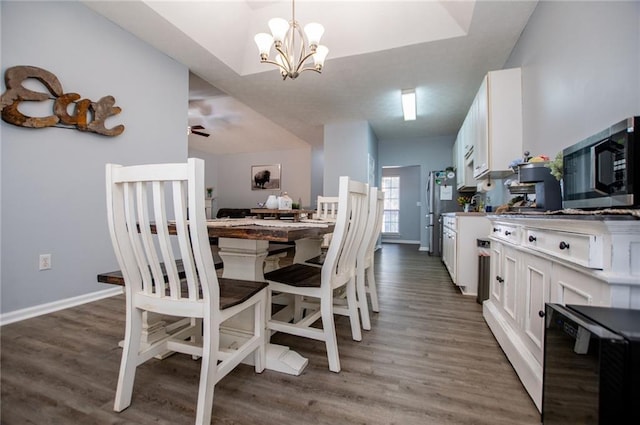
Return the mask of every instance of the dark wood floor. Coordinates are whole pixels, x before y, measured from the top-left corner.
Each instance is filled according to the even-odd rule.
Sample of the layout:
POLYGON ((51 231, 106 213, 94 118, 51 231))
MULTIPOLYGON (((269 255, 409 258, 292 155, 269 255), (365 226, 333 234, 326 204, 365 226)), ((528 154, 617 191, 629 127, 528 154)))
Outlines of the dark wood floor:
MULTIPOLYGON (((439 259, 418 251, 416 246, 387 244, 378 252, 376 269, 381 311, 372 318, 372 331, 364 332, 362 342, 352 342, 347 317, 339 317, 336 322, 342 370, 339 374, 329 372, 323 343, 285 335, 274 335, 273 342, 289 345, 311 361, 307 369, 298 377, 268 371, 256 376, 251 366, 241 365, 216 386, 212 424, 296 424, 395 424, 399 425, 452 424, 540 424, 539 414, 482 318, 481 308, 474 298, 462 296, 452 285, 439 259)), ((152 360, 138 368, 131 407, 117 414, 112 409, 121 350, 117 346, 124 330, 124 297, 119 296, 1 327, 1 425, 50 424, 149 424, 172 425, 193 424, 200 362, 183 355, 176 355, 164 360, 152 360)))

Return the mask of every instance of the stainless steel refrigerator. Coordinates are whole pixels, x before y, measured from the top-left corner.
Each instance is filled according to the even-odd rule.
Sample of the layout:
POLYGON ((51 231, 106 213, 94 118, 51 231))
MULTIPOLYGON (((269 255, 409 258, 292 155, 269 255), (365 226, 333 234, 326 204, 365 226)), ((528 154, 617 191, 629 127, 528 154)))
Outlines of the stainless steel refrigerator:
POLYGON ((448 212, 454 212, 459 210, 457 202, 458 194, 456 187, 456 175, 454 171, 430 171, 426 187, 427 219, 427 240, 429 243, 429 255, 437 256, 441 256, 442 246, 442 226, 440 214, 448 212))

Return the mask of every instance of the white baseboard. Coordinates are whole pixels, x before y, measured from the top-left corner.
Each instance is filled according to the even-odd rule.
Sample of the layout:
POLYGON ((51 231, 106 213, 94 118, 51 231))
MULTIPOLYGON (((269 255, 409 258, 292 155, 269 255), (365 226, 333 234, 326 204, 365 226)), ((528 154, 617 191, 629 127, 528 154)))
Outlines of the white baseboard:
POLYGON ((56 301, 6 313, 0 315, 0 326, 31 318, 50 313, 83 304, 118 295, 123 293, 124 287, 118 287, 94 292, 74 297, 56 301))
POLYGON ((429 247, 421 246, 420 245, 419 251, 429 251, 429 247))
POLYGON ((384 243, 388 243, 407 244, 420 244, 420 241, 418 240, 411 240, 391 239, 383 239, 382 242, 384 243))

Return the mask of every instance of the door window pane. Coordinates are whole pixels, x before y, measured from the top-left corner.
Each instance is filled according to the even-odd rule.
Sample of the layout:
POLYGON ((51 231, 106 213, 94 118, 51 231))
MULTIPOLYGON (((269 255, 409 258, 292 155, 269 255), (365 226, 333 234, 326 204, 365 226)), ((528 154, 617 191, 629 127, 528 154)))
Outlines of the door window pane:
POLYGON ((383 225, 382 233, 399 233, 399 216, 400 202, 399 198, 400 192, 400 176, 391 176, 389 177, 382 177, 382 189, 384 193, 384 202, 383 225))

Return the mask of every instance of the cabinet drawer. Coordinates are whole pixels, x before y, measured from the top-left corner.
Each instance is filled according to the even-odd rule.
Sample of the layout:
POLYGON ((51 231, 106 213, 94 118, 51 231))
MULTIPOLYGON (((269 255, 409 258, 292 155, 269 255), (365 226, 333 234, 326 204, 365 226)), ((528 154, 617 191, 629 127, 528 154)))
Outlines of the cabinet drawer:
POLYGON ((456 217, 454 216, 448 216, 444 215, 443 217, 442 215, 442 221, 443 227, 448 228, 449 228, 455 231, 456 229, 456 217))
POLYGON ((502 240, 507 241, 513 244, 519 244, 519 238, 520 228, 516 226, 508 225, 501 223, 493 223, 491 230, 491 236, 495 237, 502 240))
POLYGON ((582 266, 594 269, 602 269, 603 265, 603 238, 599 235, 584 234, 567 232, 546 230, 533 228, 524 229, 523 245, 527 247, 582 266))

